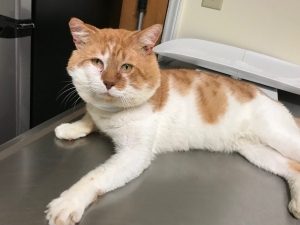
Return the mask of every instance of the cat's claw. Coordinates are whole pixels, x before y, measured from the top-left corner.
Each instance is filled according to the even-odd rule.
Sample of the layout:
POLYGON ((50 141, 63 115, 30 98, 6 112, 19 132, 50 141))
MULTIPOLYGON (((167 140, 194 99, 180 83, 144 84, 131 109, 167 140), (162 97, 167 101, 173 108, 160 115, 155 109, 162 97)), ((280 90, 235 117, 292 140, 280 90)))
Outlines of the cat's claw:
POLYGON ((300 219, 300 205, 295 201, 297 200, 292 199, 289 204, 288 207, 290 212, 298 219, 300 219))
POLYGON ((83 129, 77 125, 76 125, 69 123, 64 123, 55 128, 55 134, 57 138, 62 139, 69 140, 73 140, 86 136, 89 132, 84 129, 83 129))
POLYGON ((49 225, 73 225, 79 222, 82 216, 84 211, 84 207, 82 205, 78 200, 66 195, 67 196, 61 195, 60 197, 53 200, 48 204, 47 209, 45 212, 46 214, 46 219, 49 221, 49 225))

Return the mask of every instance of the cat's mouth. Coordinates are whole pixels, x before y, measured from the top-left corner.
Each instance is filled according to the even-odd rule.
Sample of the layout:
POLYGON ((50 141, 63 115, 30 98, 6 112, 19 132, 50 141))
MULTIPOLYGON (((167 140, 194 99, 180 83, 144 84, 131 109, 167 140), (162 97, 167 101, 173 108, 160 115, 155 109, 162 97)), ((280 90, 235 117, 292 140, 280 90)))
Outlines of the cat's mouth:
POLYGON ((111 101, 117 98, 117 97, 112 94, 108 92, 106 92, 104 93, 98 94, 98 98, 99 97, 104 100, 107 101, 111 101))
POLYGON ((95 97, 98 97, 104 99, 112 99, 113 97, 111 94, 107 93, 99 93, 101 94, 97 93, 96 93, 95 97))
POLYGON ((105 96, 112 97, 114 97, 108 92, 106 92, 102 94, 105 96))

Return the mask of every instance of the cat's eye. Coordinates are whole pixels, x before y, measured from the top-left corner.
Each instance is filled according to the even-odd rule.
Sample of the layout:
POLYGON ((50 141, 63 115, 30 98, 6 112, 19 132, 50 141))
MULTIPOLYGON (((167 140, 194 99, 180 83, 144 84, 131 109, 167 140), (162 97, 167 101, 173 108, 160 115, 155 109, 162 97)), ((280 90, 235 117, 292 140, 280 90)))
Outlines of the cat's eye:
POLYGON ((93 64, 97 66, 102 68, 103 66, 103 62, 98 58, 94 58, 90 59, 93 64))
POLYGON ((130 64, 123 64, 121 67, 121 73, 128 73, 132 70, 133 66, 130 64))

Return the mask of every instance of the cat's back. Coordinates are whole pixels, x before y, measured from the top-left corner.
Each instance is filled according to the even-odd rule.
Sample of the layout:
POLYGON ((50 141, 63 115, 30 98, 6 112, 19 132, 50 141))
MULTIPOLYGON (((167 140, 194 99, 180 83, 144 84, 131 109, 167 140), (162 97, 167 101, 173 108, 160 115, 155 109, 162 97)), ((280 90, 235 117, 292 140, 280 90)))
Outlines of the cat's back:
POLYGON ((174 145, 168 147, 169 150, 175 149, 177 145, 185 146, 185 150, 195 147, 204 147, 218 149, 223 149, 226 142, 232 142, 228 137, 242 130, 240 126, 248 127, 252 111, 255 109, 254 104, 256 97, 261 94, 254 85, 244 82, 235 80, 219 74, 205 71, 200 71, 181 69, 161 70, 161 85, 154 96, 150 101, 154 107, 154 111, 161 115, 160 126, 160 144, 164 143, 171 138, 174 145))
POLYGON ((259 93, 258 89, 253 85, 249 83, 232 79, 224 75, 207 71, 201 71, 185 69, 166 69, 161 71, 161 84, 154 95, 150 100, 153 105, 155 110, 158 111, 163 110, 169 101, 183 99, 193 98, 200 111, 206 110, 210 111, 225 111, 229 102, 229 98, 243 104, 252 101, 259 93))

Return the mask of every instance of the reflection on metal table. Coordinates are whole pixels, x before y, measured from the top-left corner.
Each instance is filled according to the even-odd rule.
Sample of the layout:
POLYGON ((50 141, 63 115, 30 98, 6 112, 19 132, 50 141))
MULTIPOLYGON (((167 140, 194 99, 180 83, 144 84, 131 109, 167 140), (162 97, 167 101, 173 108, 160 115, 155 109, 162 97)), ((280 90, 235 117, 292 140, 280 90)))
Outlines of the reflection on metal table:
MULTIPOLYGON (((80 223, 82 225, 110 224, 117 225, 197 225, 201 224, 210 225, 234 225, 239 224, 256 225, 292 225, 300 223, 289 214, 287 207, 289 199, 287 186, 281 178, 266 172, 250 164, 243 158, 236 154, 229 155, 199 151, 193 151, 186 153, 173 153, 160 155, 155 159, 150 167, 138 178, 124 187, 105 195, 87 209, 80 223)), ((77 181, 86 173, 107 159, 113 152, 113 146, 110 140, 102 134, 95 133, 87 137, 74 141, 62 141, 55 138, 53 128, 63 122, 67 122, 79 117, 84 113, 84 108, 67 112, 25 133, 0 147, 0 224, 7 225, 30 224, 47 224, 44 213, 47 204, 54 198, 77 181)))

